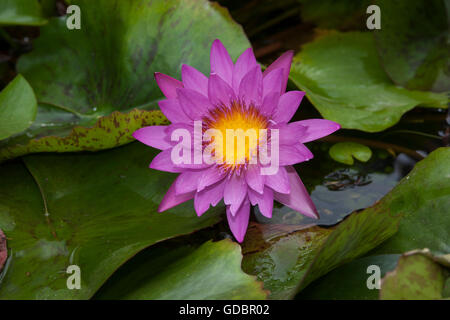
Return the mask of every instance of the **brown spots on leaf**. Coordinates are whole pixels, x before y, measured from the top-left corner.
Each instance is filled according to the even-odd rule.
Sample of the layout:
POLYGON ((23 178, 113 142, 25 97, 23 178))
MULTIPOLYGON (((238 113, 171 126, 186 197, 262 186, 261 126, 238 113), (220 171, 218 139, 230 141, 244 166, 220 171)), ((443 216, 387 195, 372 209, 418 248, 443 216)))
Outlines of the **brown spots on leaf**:
POLYGON ((5 160, 14 158, 26 154, 40 152, 65 152, 88 151, 94 151, 112 148, 128 143, 134 140, 131 133, 142 127, 152 125, 166 125, 170 123, 159 110, 154 110, 150 111, 144 110, 134 109, 127 113, 123 113, 115 111, 108 116, 99 118, 93 126, 88 128, 79 126, 73 127, 69 135, 64 137, 50 136, 29 140, 27 144, 23 145, 14 145, 5 147, 0 150, 0 162, 5 160))

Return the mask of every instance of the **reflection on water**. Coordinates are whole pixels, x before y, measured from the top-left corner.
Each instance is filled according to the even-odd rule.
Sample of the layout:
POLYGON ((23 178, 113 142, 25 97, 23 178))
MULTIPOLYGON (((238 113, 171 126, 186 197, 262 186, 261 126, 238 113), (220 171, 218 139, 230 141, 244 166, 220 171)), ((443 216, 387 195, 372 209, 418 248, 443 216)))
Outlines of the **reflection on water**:
POLYGON ((309 192, 319 212, 320 219, 316 220, 306 217, 291 209, 278 203, 274 203, 273 215, 272 219, 267 219, 260 214, 259 209, 255 207, 255 216, 257 221, 261 223, 280 224, 306 224, 333 225, 355 210, 363 209, 374 204, 393 188, 414 166, 415 160, 404 154, 399 154, 396 158, 381 151, 373 150, 374 154, 371 160, 366 163, 357 162, 352 166, 343 165, 331 160, 325 151, 331 145, 323 144, 314 148, 310 146, 316 157, 312 161, 296 166, 298 172, 309 192))

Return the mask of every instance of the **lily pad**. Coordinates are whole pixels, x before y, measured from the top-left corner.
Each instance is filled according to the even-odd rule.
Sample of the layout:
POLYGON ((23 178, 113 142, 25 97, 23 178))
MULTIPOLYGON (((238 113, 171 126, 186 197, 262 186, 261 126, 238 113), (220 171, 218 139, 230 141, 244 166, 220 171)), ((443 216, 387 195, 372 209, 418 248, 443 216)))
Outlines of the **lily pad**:
POLYGON ((218 299, 222 300, 235 299, 266 299, 267 293, 262 288, 262 283, 256 281, 254 277, 245 274, 241 269, 241 262, 242 258, 241 249, 238 244, 227 239, 217 242, 208 241, 199 246, 185 243, 170 244, 163 243, 159 246, 147 249, 145 254, 135 258, 129 262, 125 271, 119 270, 107 283, 105 287, 96 295, 96 299, 129 299, 138 300, 142 299, 191 300, 218 299))
POLYGON ((0 25, 18 25, 35 26, 39 26, 44 25, 47 21, 44 16, 42 10, 41 5, 38 0, 2 0, 0 3, 0 25))
MULTIPOLYGON (((402 216, 399 225, 399 231, 379 247, 372 251, 369 256, 358 259, 342 266, 313 283, 300 293, 299 299, 378 299, 379 295, 378 290, 371 290, 367 288, 365 280, 369 276, 366 272, 368 265, 376 265, 380 266, 382 276, 396 266, 400 254, 418 247, 430 247, 436 255, 442 255, 450 252, 448 247, 449 239, 450 220, 449 215, 450 197, 449 180, 450 172, 445 164, 449 162, 450 150, 442 148, 432 153, 425 160, 418 163, 416 168, 401 182, 409 184, 408 197, 400 197, 393 201, 392 205, 402 216), (417 182, 416 185, 410 183, 410 179, 417 182)), ((390 193, 394 194, 395 189, 390 193)))
MULTIPOLYGON (((114 126, 118 117, 126 120, 119 122, 119 127, 110 133, 110 141, 118 140, 118 144, 130 141, 132 130, 124 129, 159 123, 161 115, 145 114, 150 123, 144 123, 140 117, 122 115, 110 116, 115 111, 126 114, 135 108, 143 110, 156 110, 162 95, 153 77, 154 72, 161 72, 180 79, 181 65, 188 64, 205 73, 209 73, 209 58, 211 42, 219 37, 234 58, 250 46, 242 28, 233 21, 226 10, 206 0, 197 1, 103 0, 98 1, 76 0, 69 2, 81 8, 81 29, 68 30, 65 17, 51 18, 46 26, 42 27, 40 37, 33 42, 33 51, 20 57, 17 68, 28 80, 35 91, 39 105, 36 123, 20 137, 1 147, 9 149, 1 154, 3 159, 21 155, 25 152, 98 150, 111 147, 110 143, 103 144, 74 138, 67 139, 63 142, 55 141, 69 136, 74 126, 90 127, 98 125, 114 126), (35 141, 49 136, 55 136, 50 143, 35 141)), ((104 134, 100 131, 94 130, 89 133, 98 140, 97 133, 104 134)))
POLYGON ((391 192, 395 197, 391 207, 402 216, 398 232, 374 251, 378 254, 399 254, 419 248, 429 248, 433 254, 439 255, 450 253, 450 166, 450 148, 439 148, 433 152, 425 159, 417 163, 413 171, 405 177, 399 185, 391 192), (393 192, 400 189, 406 192, 393 192), (410 182, 415 180, 415 184, 410 182))
POLYGON ((352 214, 334 228, 315 227, 306 230, 304 226, 289 226, 289 230, 273 231, 273 225, 259 225, 257 229, 260 236, 246 237, 255 239, 250 243, 244 243, 245 253, 243 264, 244 271, 257 276, 271 293, 271 298, 278 299, 291 298, 314 280, 334 269, 368 252, 399 231, 392 239, 393 243, 386 253, 392 254, 405 252, 395 252, 392 248, 399 248, 410 241, 409 245, 417 247, 418 242, 437 251, 447 251, 449 240, 447 219, 450 206, 450 196, 449 179, 441 178, 450 176, 449 161, 450 149, 442 148, 433 152, 425 159, 418 163, 411 173, 406 177, 389 193, 373 206, 352 214), (429 229, 424 235, 417 229, 408 235, 415 216, 417 228, 429 229), (289 257, 281 260, 280 256, 289 257), (426 211, 428 218, 423 215, 426 211))
POLYGON ((142 127, 146 126, 167 124, 169 123, 161 111, 157 110, 150 111, 134 109, 129 112, 125 113, 114 111, 110 115, 99 118, 92 127, 84 127, 79 117, 65 113, 66 112, 48 106, 40 105, 40 111, 37 116, 37 121, 33 123, 27 133, 13 137, 4 141, 0 142, 0 160, 9 159, 30 153, 55 151, 60 152, 67 152, 84 150, 87 151, 94 151, 111 148, 129 143, 135 139, 129 134, 142 127), (27 134, 32 131, 36 134, 34 138, 30 140, 27 134), (59 136, 50 135, 58 131, 59 136))
POLYGON ((358 143, 352 142, 341 142, 335 144, 330 148, 329 153, 332 158, 336 161, 344 164, 353 165, 354 161, 353 158, 354 158, 362 162, 366 162, 372 157, 372 152, 370 148, 364 145, 358 143))
POLYGON ((375 275, 374 271, 369 267, 374 266, 380 268, 380 280, 388 272, 392 271, 396 267, 400 254, 387 254, 385 255, 373 255, 356 259, 342 266, 335 269, 329 273, 312 283, 297 295, 295 299, 312 300, 375 300, 379 299, 379 290, 375 287, 367 287, 368 280, 372 286, 375 279, 369 279, 370 276, 375 275))
POLYGON ((385 73, 378 59, 374 39, 370 33, 356 32, 341 33, 337 32, 329 32, 304 46, 301 52, 295 56, 291 70, 290 77, 297 86, 306 92, 307 97, 318 110, 324 118, 338 122, 343 128, 363 130, 369 132, 381 131, 397 123, 402 115, 406 112, 417 106, 440 108, 447 108, 448 95, 421 91, 413 91, 398 87, 389 78, 385 73))
POLYGON ((33 90, 25 79, 20 75, 18 75, 0 93, 0 140, 4 139, 21 132, 28 128, 32 123, 36 117, 37 103, 33 90))
POLYGON ((305 229, 299 226, 289 226, 289 230, 283 229, 274 234, 272 225, 261 225, 256 228, 262 235, 258 238, 253 235, 254 240, 244 252, 243 270, 251 274, 257 275, 258 279, 264 282, 264 288, 270 290, 272 299, 287 299, 292 298, 309 283, 340 265, 352 260, 373 248, 394 234, 397 228, 397 219, 386 214, 368 210, 352 214, 335 228, 314 227, 305 229))
POLYGON ((409 89, 443 91, 450 91, 450 35, 449 31, 450 25, 450 3, 445 0, 433 0, 423 1, 419 0, 403 1, 378 0, 376 4, 380 7, 382 14, 382 28, 374 31, 377 47, 383 68, 394 82, 409 89))
POLYGON ((373 250, 369 256, 356 260, 337 269, 314 283, 298 296, 302 299, 378 299, 378 291, 368 289, 362 279, 367 279, 366 269, 370 264, 380 265, 382 275, 394 268, 397 263, 400 254, 418 247, 428 247, 436 255, 450 254, 450 236, 448 232, 450 228, 450 171, 446 165, 450 160, 450 152, 447 148, 438 150, 432 153, 423 161, 419 162, 414 170, 409 175, 405 177, 402 184, 409 184, 407 196, 397 197, 401 195, 394 189, 391 193, 397 195, 391 206, 402 215, 398 232, 379 247, 373 250), (410 180, 416 181, 415 186, 410 180))
POLYGON ((93 154, 43 154, 24 157, 25 166, 19 162, 4 163, 0 168, 0 227, 8 238, 8 245, 11 251, 11 261, 0 288, 0 299, 89 299, 118 267, 142 249, 158 242, 218 223, 223 208, 219 207, 198 218, 194 211, 192 202, 188 202, 166 212, 157 214, 158 205, 169 186, 173 181, 174 175, 148 169, 148 163, 158 152, 139 143, 133 143, 126 146, 93 154), (66 270, 69 265, 78 265, 81 270, 81 290, 69 290, 66 285, 67 277, 66 270))
POLYGON ((398 262, 396 269, 386 274, 381 283, 380 298, 384 300, 421 300, 442 299, 446 280, 450 273, 448 267, 441 264, 425 251, 418 250, 406 253, 401 256, 398 262))
POLYGON ((353 300, 376 300, 380 298, 393 299, 439 299, 447 296, 443 291, 445 279, 449 274, 446 270, 449 265, 449 256, 432 256, 428 250, 415 250, 402 255, 396 254, 372 255, 355 260, 334 270, 310 285, 298 295, 296 299, 353 300), (372 268, 380 268, 380 287, 369 287, 367 283, 373 284, 375 273, 372 268), (405 271, 408 270, 413 272, 406 277, 405 271), (427 270, 433 273, 423 272, 427 270), (413 290, 415 287, 421 290, 413 290))

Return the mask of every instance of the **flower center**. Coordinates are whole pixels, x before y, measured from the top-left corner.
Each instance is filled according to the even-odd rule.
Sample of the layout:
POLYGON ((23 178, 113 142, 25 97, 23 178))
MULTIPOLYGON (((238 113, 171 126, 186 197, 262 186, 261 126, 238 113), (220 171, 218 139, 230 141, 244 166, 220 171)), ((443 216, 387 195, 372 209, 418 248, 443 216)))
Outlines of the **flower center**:
POLYGON ((258 109, 252 105, 246 106, 242 101, 233 101, 230 107, 224 106, 219 106, 210 112, 208 116, 203 120, 206 125, 205 130, 210 129, 216 129, 220 134, 222 141, 215 135, 211 139, 215 146, 213 153, 216 161, 221 163, 228 168, 235 169, 240 166, 249 162, 251 158, 256 157, 259 143, 266 135, 268 123, 268 119, 260 113, 258 109))

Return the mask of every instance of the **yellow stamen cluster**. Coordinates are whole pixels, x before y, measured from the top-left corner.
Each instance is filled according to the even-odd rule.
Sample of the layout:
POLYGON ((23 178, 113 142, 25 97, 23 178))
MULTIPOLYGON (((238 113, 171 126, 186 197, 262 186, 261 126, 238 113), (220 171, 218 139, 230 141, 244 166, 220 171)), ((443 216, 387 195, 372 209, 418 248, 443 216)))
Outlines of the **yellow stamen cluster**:
POLYGON ((262 138, 261 129, 267 129, 268 123, 267 118, 260 113, 259 110, 252 105, 248 106, 239 101, 233 101, 230 107, 224 106, 219 106, 212 110, 207 117, 203 120, 206 125, 204 130, 210 129, 214 129, 221 133, 222 141, 217 141, 217 137, 213 136, 214 147, 214 157, 222 163, 228 168, 234 169, 248 163, 252 157, 256 156, 260 139, 262 138))

